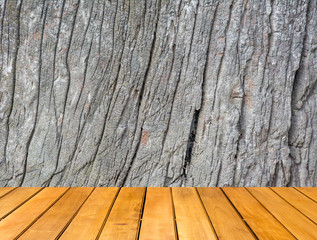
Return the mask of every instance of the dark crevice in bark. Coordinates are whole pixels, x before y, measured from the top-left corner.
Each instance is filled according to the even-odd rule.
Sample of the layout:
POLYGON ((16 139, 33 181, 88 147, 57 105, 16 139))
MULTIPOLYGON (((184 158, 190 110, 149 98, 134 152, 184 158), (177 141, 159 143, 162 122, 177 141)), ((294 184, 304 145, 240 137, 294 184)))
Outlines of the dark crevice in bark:
MULTIPOLYGON (((105 114, 105 115, 101 132, 101 134, 97 143, 96 151, 94 153, 91 160, 89 160, 93 162, 93 166, 95 164, 102 140, 104 136, 106 128, 108 116, 109 116, 111 104, 112 103, 113 95, 117 87, 118 78, 121 70, 121 62, 123 54, 123 49, 120 54, 119 61, 119 63, 117 72, 113 85, 113 92, 111 96, 111 100, 109 104, 109 106, 105 114)), ((114 17, 113 29, 115 29, 117 16, 118 8, 118 2, 116 2, 115 16, 114 17)), ((99 169, 97 177, 94 183, 94 186, 98 186, 97 185, 98 180, 99 182, 101 166, 99 169)), ((105 80, 106 70, 107 72, 109 65, 110 67, 110 60, 107 66, 103 76, 102 79, 103 82, 105 80)), ((112 44, 116 43, 115 42, 115 35, 113 31, 112 38, 112 44)), ((87 180, 89 183, 90 174, 91 176, 91 171, 90 171, 88 175, 87 180)), ((123 41, 123 45, 125 45, 126 38, 126 34, 123 41)), ((111 54, 111 60, 113 57, 113 48, 111 54)), ((95 94, 96 97, 98 93, 98 87, 95 94)), ((94 167, 92 166, 91 170, 93 168, 94 167)))
MULTIPOLYGON (((168 78, 168 82, 170 82, 171 75, 173 70, 175 59, 175 57, 176 45, 174 41, 172 48, 173 54, 172 58, 171 65, 168 78)), ((162 154, 165 144, 167 136, 169 129, 171 117, 168 118, 167 126, 166 131, 165 129, 162 142, 161 146, 162 145, 160 156, 162 156, 162 154)), ((173 98, 173 100, 172 103, 174 100, 173 98)))
MULTIPOLYGON (((171 119, 176 95, 178 90, 179 84, 181 81, 181 71, 178 75, 178 77, 175 88, 175 91, 173 95, 172 100, 171 110, 167 125, 167 128, 164 134, 162 143, 161 156, 164 149, 165 144, 168 132, 169 132, 170 124, 171 119)), ((186 164, 186 156, 185 158, 182 171, 180 175, 174 179, 167 176, 165 176, 164 182, 164 186, 167 186, 175 182, 179 179, 183 180, 183 176, 187 177, 184 175, 185 171, 187 176, 187 170, 188 164, 186 164)), ((190 58, 191 51, 192 45, 193 40, 196 27, 196 22, 198 11, 199 6, 199 2, 198 1, 195 11, 195 15, 193 27, 191 36, 190 38, 189 49, 187 57, 187 62, 186 71, 187 71, 190 58)), ((176 50, 176 46, 178 31, 179 31, 178 26, 177 28, 173 45, 173 57, 171 66, 169 74, 168 80, 169 82, 173 71, 173 69, 175 60, 176 50)), ((182 57, 180 69, 183 69, 184 57, 182 57)), ((167 175, 169 169, 170 161, 168 161, 166 169, 167 175)), ((180 10, 181 3, 181 1, 178 7, 180 10)), ((180 16, 180 12, 179 10, 178 17, 180 16)))
MULTIPOLYGON (((236 149, 234 157, 234 163, 235 165, 232 176, 232 186, 234 183, 235 176, 236 172, 236 168, 238 159, 238 156, 240 152, 239 146, 240 141, 244 138, 244 131, 243 124, 245 121, 246 96, 245 89, 245 81, 247 70, 248 72, 249 62, 250 62, 252 57, 250 57, 246 62, 245 67, 244 65, 243 73, 240 86, 241 86, 242 92, 242 96, 240 108, 240 112, 239 119, 237 124, 238 134, 238 138, 236 142, 236 149)), ((240 27, 242 28, 244 21, 245 23, 246 13, 246 4, 248 3, 244 3, 241 15, 240 22, 240 27)), ((237 47, 237 54, 239 62, 239 68, 241 64, 241 62, 239 49, 239 45, 241 44, 240 34, 241 32, 239 31, 237 44, 236 49, 237 47)))
MULTIPOLYGON (((56 41, 54 49, 53 64, 53 68, 52 70, 53 74, 51 86, 50 93, 50 102, 49 102, 51 105, 51 101, 52 95, 53 93, 54 101, 54 109, 56 108, 55 105, 55 100, 54 91, 55 75, 56 62, 57 50, 59 41, 59 37, 62 23, 65 4, 66 0, 64 0, 61 8, 59 24, 58 23, 58 28, 56 36, 56 41)), ((56 122, 58 121, 57 118, 56 114, 56 110, 55 109, 55 114, 56 122)), ((56 131, 57 137, 58 135, 58 131, 56 131)), ((57 127, 57 124, 56 125, 57 127)))
MULTIPOLYGON (((290 177, 289 182, 285 185, 288 187, 292 185, 294 177, 295 177, 295 182, 297 186, 299 183, 298 178, 297 180, 298 174, 296 174, 297 170, 296 158, 297 157, 292 155, 292 149, 293 145, 290 140, 291 140, 293 132, 293 120, 295 113, 295 112, 300 110, 304 104, 303 102, 301 106, 297 106, 296 100, 298 100, 297 97, 298 92, 297 91, 297 86, 299 85, 300 79, 301 66, 303 65, 304 54, 306 50, 307 42, 309 14, 309 10, 311 2, 310 0, 309 0, 307 4, 306 15, 305 24, 305 28, 303 40, 303 44, 299 62, 298 68, 295 72, 294 76, 293 85, 291 91, 291 100, 290 109, 291 107, 290 126, 288 132, 288 138, 289 156, 290 160, 291 158, 290 177)), ((313 93, 317 82, 317 80, 314 85, 311 89, 311 93, 313 93)), ((307 95, 306 100, 310 97, 307 95)), ((302 96, 301 99, 302 101, 302 96)))
POLYGON ((42 69, 42 59, 43 41, 44 37, 45 25, 47 14, 48 8, 48 4, 47 4, 45 9, 45 4, 43 4, 42 15, 41 13, 41 18, 43 17, 43 13, 44 11, 44 16, 42 26, 41 38, 40 42, 39 53, 39 67, 38 76, 37 95, 37 99, 35 116, 34 125, 26 146, 25 166, 25 167, 21 181, 20 185, 21 187, 23 183, 25 178, 26 172, 27 163, 29 151, 29 147, 32 141, 34 134, 38 121, 39 104, 40 100, 41 79, 42 69))
MULTIPOLYGON (((204 66, 202 79, 201 90, 201 95, 200 108, 194 112, 194 117, 196 114, 196 119, 195 134, 190 151, 192 151, 187 156, 187 152, 186 150, 186 155, 184 164, 183 169, 183 173, 186 182, 186 180, 189 169, 189 164, 186 164, 186 156, 190 157, 189 159, 189 163, 190 163, 193 152, 193 148, 196 142, 196 135, 198 124, 200 113, 204 108, 204 99, 205 99, 204 95, 206 80, 207 71, 209 64, 210 47, 211 43, 212 36, 215 19, 217 13, 219 2, 217 2, 215 8, 212 19, 212 23, 211 28, 209 33, 209 37, 207 47, 206 54, 206 58, 204 66), (185 175, 186 172, 186 177, 185 175)), ((193 118, 193 119, 192 125, 194 121, 195 123, 195 118, 193 118)), ((188 149, 189 151, 188 144, 187 145, 187 151, 188 149)), ((190 133, 191 135, 191 130, 190 133)), ((190 135, 189 138, 190 140, 190 135)))
MULTIPOLYGON (((139 104, 138 108, 139 112, 137 116, 136 122, 138 122, 138 117, 139 119, 141 105, 144 93, 145 85, 146 85, 146 81, 148 77, 149 70, 152 63, 152 59, 155 47, 156 39, 156 35, 158 28, 158 24, 160 17, 161 4, 161 0, 159 0, 158 4, 158 8, 157 19, 155 25, 151 47, 150 52, 149 59, 147 67, 145 71, 144 80, 142 86, 140 90, 139 98, 138 102, 139 104)), ((138 141, 137 145, 127 171, 121 184, 119 183, 121 186, 125 186, 126 181, 129 173, 131 169, 135 159, 141 142, 143 127, 143 122, 141 127, 138 141)))
MULTIPOLYGON (((70 85, 71 81, 71 77, 68 59, 69 54, 73 37, 74 27, 75 29, 76 20, 80 2, 80 0, 76 3, 76 8, 72 24, 69 43, 67 47, 67 49, 65 57, 65 62, 68 78, 67 86, 66 88, 65 99, 63 107, 63 111, 62 115, 61 124, 60 136, 61 136, 59 143, 59 147, 57 155, 55 168, 53 174, 48 182, 48 186, 49 185, 52 179, 56 174, 55 174, 58 168, 62 146, 63 138, 62 139, 62 134, 66 109, 67 102, 69 95, 70 85)), ((62 15, 61 17, 60 23, 59 27, 60 28, 62 24, 62 15)), ((56 45, 55 53, 58 46, 58 41, 56 45)), ((56 56, 54 54, 54 65, 55 67, 55 58, 56 56)), ((58 34, 59 36, 60 29, 59 29, 58 34)), ((63 9, 64 9, 64 4, 62 8, 63 9)), ((54 72, 55 72, 55 68, 54 67, 54 72)), ((63 12, 64 10, 62 10, 62 14, 63 12)))
POLYGON ((186 181, 188 168, 191 161, 192 153, 193 148, 196 136, 197 129, 199 116, 200 112, 200 109, 194 111, 193 117, 189 134, 187 145, 185 158, 184 162, 182 175, 185 179, 186 181))
MULTIPOLYGON (((7 145, 9 140, 10 124, 10 118, 13 110, 15 93, 16 78, 17 72, 17 61, 18 53, 20 45, 20 18, 21 14, 22 4, 23 1, 21 0, 19 3, 18 9, 17 20, 17 31, 15 40, 16 46, 15 50, 16 49, 14 57, 13 66, 13 70, 12 89, 12 95, 10 107, 7 119, 7 133, 6 140, 4 148, 4 163, 6 163, 6 161, 7 145)), ((24 162, 24 172, 26 169, 26 165, 24 162)), ((8 55, 8 60, 9 58, 9 53, 8 55)), ((9 52, 9 47, 8 50, 9 52)))
MULTIPOLYGON (((123 38, 123 45, 121 53, 120 53, 118 70, 116 76, 113 86, 113 90, 110 102, 108 108, 106 112, 105 117, 103 124, 102 133, 98 142, 98 145, 95 153, 93 159, 94 164, 97 157, 97 155, 102 153, 107 150, 100 151, 99 153, 100 146, 104 137, 108 119, 108 116, 111 116, 113 109, 119 93, 114 97, 116 89, 117 89, 118 81, 120 75, 121 69, 121 64, 125 46, 126 45, 127 37, 127 32, 125 32, 125 34, 123 38), (114 104, 111 103, 113 102, 114 104)), ((117 17, 117 14, 119 2, 117 2, 114 20, 114 25, 113 29, 115 29, 117 17)), ((100 178, 100 175, 101 167, 99 167, 98 174, 93 186, 97 186, 97 184, 100 178)), ((127 22, 129 22, 130 16, 130 2, 129 0, 128 18, 127 22)), ((113 31, 113 37, 112 41, 114 45, 115 42, 115 34, 113 31)), ((113 56, 113 49, 112 52, 111 56, 113 56)), ((88 179, 89 178, 91 173, 90 171, 88 179)), ((101 162, 102 164, 102 159, 101 162)))
MULTIPOLYGON (((270 52, 273 45, 273 32, 274 34, 273 28, 272 19, 275 19, 271 16, 273 15, 273 10, 274 2, 271 2, 271 10, 268 16, 269 32, 268 30, 267 37, 268 40, 267 45, 267 52, 265 56, 265 63, 263 71, 262 82, 260 86, 260 92, 263 92, 263 88, 265 76, 266 76, 266 72, 269 68, 269 66, 267 66, 271 63, 269 62, 270 52)), ((268 83, 268 86, 266 92, 266 97, 265 95, 266 98, 268 94, 272 94, 272 104, 270 107, 269 121, 268 124, 266 138, 265 143, 266 141, 265 152, 268 153, 268 140, 270 133, 273 112, 274 106, 274 99, 272 87, 270 87, 270 83, 268 83)), ((263 163, 260 184, 262 187, 262 179, 264 175, 265 177, 265 170, 268 168, 266 167, 267 161, 267 153, 265 158, 264 156, 264 161, 263 163)), ((244 185, 246 185, 247 178, 245 178, 244 181, 244 185)), ((249 169, 248 172, 250 171, 249 169)))
MULTIPOLYGON (((1 15, 1 19, 0 32, 0 52, 3 53, 2 43, 3 37, 3 24, 5 20, 6 6, 6 1, 4 1, 3 6, 3 10, 1 15)), ((9 119, 7 117, 6 137, 6 141, 4 145, 3 154, 4 154, 3 158, 0 159, 0 167, 4 166, 5 170, 6 171, 7 171, 6 156, 6 151, 8 136, 8 123, 9 119)), ((4 59, 3 56, 0 56, 1 66, 1 72, 3 72, 3 63, 4 59)), ((2 81, 2 74, 0 74, 0 84, 2 81)), ((0 103, 2 99, 2 96, 0 96, 0 103)))
MULTIPOLYGON (((215 103, 217 98, 217 94, 219 85, 219 78, 223 68, 223 62, 226 54, 227 48, 227 37, 229 29, 231 22, 231 17, 233 9, 233 7, 235 3, 233 0, 230 4, 229 9, 229 14, 226 27, 225 28, 225 32, 224 36, 225 40, 223 52, 220 62, 219 67, 217 71, 216 80, 216 85, 214 93, 214 97, 212 105, 212 109, 214 112, 215 107, 215 103)), ((219 182, 222 169, 222 161, 220 161, 218 170, 217 174, 216 185, 217 187, 219 182)), ((216 148, 217 140, 218 139, 219 139, 218 133, 220 125, 218 123, 217 128, 217 133, 215 137, 215 146, 216 148)), ((218 106, 219 108, 221 107, 219 106, 218 106)))

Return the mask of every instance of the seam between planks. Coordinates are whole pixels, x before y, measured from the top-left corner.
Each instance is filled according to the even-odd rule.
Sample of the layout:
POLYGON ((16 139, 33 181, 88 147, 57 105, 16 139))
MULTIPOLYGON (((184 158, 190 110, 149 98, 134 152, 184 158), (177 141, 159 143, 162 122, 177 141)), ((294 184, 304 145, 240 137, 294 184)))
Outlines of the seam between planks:
POLYGON ((272 213, 253 195, 248 189, 247 187, 244 187, 255 200, 259 202, 262 207, 270 214, 286 229, 295 239, 298 239, 284 224, 272 213))
POLYGON ((226 194, 221 187, 220 189, 224 195, 228 200, 231 205, 237 213, 241 219, 242 221, 245 225, 249 231, 255 238, 255 239, 259 239, 255 233, 252 229, 247 222, 240 213, 231 200, 226 194))
POLYGON ((16 187, 12 189, 8 192, 0 196, 0 199, 7 195, 16 189, 18 188, 16 187))
POLYGON ((27 226, 26 226, 22 232, 17 235, 14 239, 15 240, 17 239, 25 233, 30 227, 44 215, 53 205, 55 205, 56 202, 61 198, 68 192, 70 188, 67 189, 67 190, 58 197, 56 199, 53 203, 38 216, 27 226))
POLYGON ((95 186, 93 189, 86 198, 76 211, 64 227, 61 231, 57 236, 55 239, 56 240, 58 240, 60 238, 67 228, 71 223, 72 221, 76 216, 82 207, 94 191, 95 190, 95 186))
POLYGON ((197 187, 195 187, 195 191, 198 196, 198 197, 203 208, 206 216, 207 216, 207 218, 209 221, 211 227, 213 231, 216 238, 217 239, 219 239, 215 229, 210 218, 209 217, 208 213, 205 206, 199 193, 197 189, 197 187))
POLYGON ((117 191, 117 192, 112 202, 104 219, 101 226, 100 227, 99 231, 95 239, 96 240, 98 240, 99 239, 102 232, 105 226, 106 222, 107 221, 110 214, 119 194, 122 188, 120 187, 117 191))
POLYGON ((172 192, 172 188, 170 186, 169 190, 170 188, 170 195, 172 204, 173 218, 174 229, 176 240, 179 240, 177 225, 175 210, 174 201, 172 192))
POLYGON ((145 205, 147 191, 147 187, 146 186, 144 193, 142 204, 141 211, 140 211, 138 224, 136 238, 134 239, 138 240, 140 235, 140 233, 142 222, 143 216, 145 205))
POLYGON ((309 217, 298 209, 297 207, 292 204, 279 194, 276 192, 270 187, 268 188, 270 189, 277 195, 281 198, 288 204, 298 211, 300 213, 303 215, 312 222, 316 225, 317 225, 315 221, 314 221, 309 217))
POLYGON ((36 195, 45 188, 42 188, 40 189, 29 197, 29 198, 26 199, 15 207, 2 217, 1 216, 0 221, 4 219, 20 207, 36 195))
POLYGON ((317 203, 317 201, 316 201, 310 197, 310 196, 306 194, 296 187, 294 189, 301 193, 302 194, 316 203, 317 203))

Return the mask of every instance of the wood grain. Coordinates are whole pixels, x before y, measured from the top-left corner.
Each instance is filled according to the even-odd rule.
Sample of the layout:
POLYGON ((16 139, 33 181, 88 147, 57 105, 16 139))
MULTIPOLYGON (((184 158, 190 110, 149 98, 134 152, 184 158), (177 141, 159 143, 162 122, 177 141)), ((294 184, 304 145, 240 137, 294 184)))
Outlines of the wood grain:
POLYGON ((312 199, 316 202, 317 202, 317 188, 315 187, 297 187, 299 188, 295 188, 307 196, 312 199))
POLYGON ((59 239, 62 240, 71 240, 75 239, 94 240, 98 234, 103 223, 109 212, 119 188, 115 187, 110 188, 96 188, 93 192, 89 197, 76 216, 68 227, 59 239))
POLYGON ((256 239, 244 223, 241 218, 220 189, 221 188, 197 188, 198 192, 200 195, 209 217, 213 225, 217 235, 219 239, 232 239, 230 240, 239 239, 256 239))
POLYGON ((14 189, 14 187, 1 187, 0 190, 0 198, 14 189))
POLYGON ((13 211, 20 206, 30 198, 40 191, 43 188, 33 187, 31 188, 17 188, 10 192, 6 195, 1 198, 0 199, 0 220, 4 218, 13 211))
POLYGON ((99 238, 101 240, 107 239, 108 240, 114 240, 121 239, 130 240, 135 240, 138 235, 140 220, 141 212, 144 199, 145 188, 121 188, 121 189, 117 198, 104 227, 99 238))
POLYGON ((317 223, 317 203, 312 200, 296 190, 297 189, 286 187, 279 187, 281 188, 273 187, 275 188, 271 188, 271 189, 283 198, 290 204, 293 206, 306 216, 316 223, 317 223))
POLYGON ((222 188, 225 193, 246 222, 250 226, 252 230, 259 239, 268 240, 275 240, 277 239, 282 240, 286 240, 297 239, 282 225, 244 188, 236 188, 226 187, 222 188))
POLYGON ((52 240, 56 239, 63 230, 86 199, 93 189, 94 188, 76 188, 72 188, 47 211, 41 218, 37 221, 24 233, 23 233, 19 239, 24 240, 28 239, 29 240, 39 239, 52 240))
POLYGON ((172 193, 174 204, 176 221, 179 239, 182 240, 189 240, 196 239, 213 240, 217 239, 209 219, 201 201, 195 189, 196 188, 172 188, 172 193))
POLYGON ((32 198, 11 214, 0 222, 0 232, 1 240, 11 240, 17 237, 29 226, 54 203, 68 188, 64 188, 60 187, 61 188, 46 188, 44 189, 32 198))
POLYGON ((141 226, 139 240, 160 240, 162 239, 167 240, 176 240, 175 227, 175 223, 172 203, 171 192, 169 188, 160 188, 148 187, 147 190, 145 203, 141 226))
POLYGON ((281 197, 274 193, 271 189, 267 188, 248 188, 248 190, 256 199, 262 203, 264 207, 280 221, 295 237, 299 239, 312 240, 316 240, 317 226, 316 224, 302 214, 296 209, 292 206, 285 202, 281 197))

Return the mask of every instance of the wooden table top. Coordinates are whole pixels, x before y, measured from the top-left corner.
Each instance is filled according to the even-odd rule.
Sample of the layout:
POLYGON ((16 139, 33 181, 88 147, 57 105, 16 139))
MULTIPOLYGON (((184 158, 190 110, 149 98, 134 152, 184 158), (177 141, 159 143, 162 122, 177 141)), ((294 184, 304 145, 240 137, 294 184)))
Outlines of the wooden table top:
POLYGON ((123 188, 111 187, 107 188, 75 187, 43 188, 34 187, 30 188, 0 188, 0 240, 15 239, 49 240, 53 239, 72 240, 76 239, 91 240, 99 239, 116 240, 120 239, 127 240, 131 239, 152 240, 198 240, 221 239, 231 240, 266 239, 282 240, 299 239, 306 240, 317 239, 317 188, 151 188, 123 188))

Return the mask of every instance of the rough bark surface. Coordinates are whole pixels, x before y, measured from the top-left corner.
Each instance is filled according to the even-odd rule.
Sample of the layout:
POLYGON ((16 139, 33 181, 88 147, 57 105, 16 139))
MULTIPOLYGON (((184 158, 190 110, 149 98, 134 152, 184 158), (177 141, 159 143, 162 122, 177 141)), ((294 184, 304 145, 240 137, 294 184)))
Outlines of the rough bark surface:
POLYGON ((268 1, 228 0, 223 1, 209 0, 95 0, 0 0, 0 186, 317 186, 317 0, 268 1))

